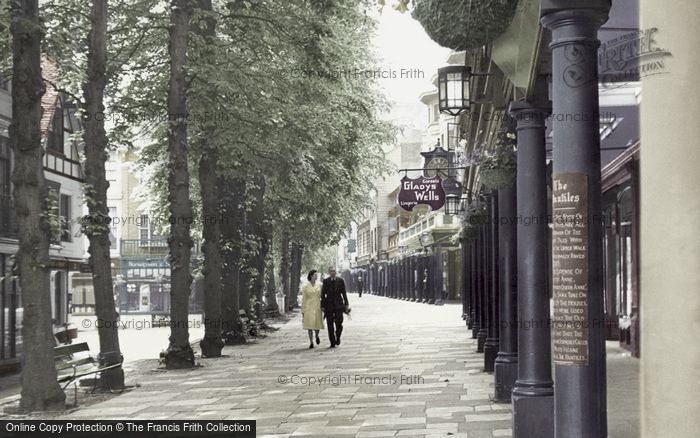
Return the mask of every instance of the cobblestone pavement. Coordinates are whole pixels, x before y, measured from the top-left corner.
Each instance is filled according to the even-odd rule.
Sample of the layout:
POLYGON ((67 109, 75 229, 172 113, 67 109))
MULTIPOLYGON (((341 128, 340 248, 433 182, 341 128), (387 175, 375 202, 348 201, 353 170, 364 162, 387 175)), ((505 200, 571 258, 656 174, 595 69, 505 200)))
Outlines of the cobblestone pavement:
POLYGON ((341 346, 330 350, 326 331, 321 331, 321 345, 311 350, 298 315, 268 337, 255 344, 225 348, 228 358, 202 359, 200 368, 181 371, 154 370, 141 375, 139 381, 140 387, 109 400, 85 407, 64 416, 77 419, 257 419, 258 436, 343 436, 366 437, 407 436, 440 436, 480 438, 510 435, 511 406, 490 402, 493 376, 482 372, 483 355, 475 353, 475 344, 460 317, 462 306, 453 304, 438 306, 394 300, 370 295, 350 295, 352 319, 346 319, 341 346))

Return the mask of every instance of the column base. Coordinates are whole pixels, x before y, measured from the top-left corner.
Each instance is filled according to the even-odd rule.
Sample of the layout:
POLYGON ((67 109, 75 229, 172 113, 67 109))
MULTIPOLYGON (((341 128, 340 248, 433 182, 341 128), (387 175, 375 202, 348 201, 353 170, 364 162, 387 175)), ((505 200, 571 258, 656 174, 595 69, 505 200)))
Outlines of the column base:
POLYGON ((478 323, 474 323, 471 328, 472 334, 472 339, 477 339, 479 330, 480 330, 479 327, 478 323))
POLYGON ((479 353, 483 353, 484 351, 484 345, 487 337, 487 333, 485 328, 481 328, 478 333, 477 336, 477 352, 479 353))
POLYGON ((547 396, 532 396, 516 395, 516 393, 512 394, 513 409, 513 438, 554 438, 554 399, 553 395, 547 396))
POLYGON ((440 306, 444 305, 444 301, 441 299, 437 299, 434 304, 440 306))
POLYGON ((495 368, 495 361, 498 354, 499 342, 497 338, 486 338, 484 345, 484 372, 493 372, 495 368))
POLYGON ((427 302, 427 304, 435 304, 435 300, 433 299, 429 299, 427 302))
POLYGON ((499 403, 512 403, 512 391, 514 387, 518 372, 518 366, 517 353, 511 353, 499 352, 495 362, 495 391, 494 400, 499 403))

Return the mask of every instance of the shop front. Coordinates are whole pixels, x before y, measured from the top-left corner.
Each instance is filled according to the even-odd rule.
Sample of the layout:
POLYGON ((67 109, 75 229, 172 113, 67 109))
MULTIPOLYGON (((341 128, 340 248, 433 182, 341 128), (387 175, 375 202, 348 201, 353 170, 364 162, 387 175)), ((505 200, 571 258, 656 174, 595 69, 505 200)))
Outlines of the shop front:
POLYGON ((640 336, 639 315, 640 299, 639 268, 639 191, 638 187, 640 146, 638 142, 621 154, 603 169, 603 221, 604 227, 603 244, 605 277, 604 281, 605 301, 605 322, 607 339, 620 340, 620 345, 628 350, 636 357, 640 357, 640 336))

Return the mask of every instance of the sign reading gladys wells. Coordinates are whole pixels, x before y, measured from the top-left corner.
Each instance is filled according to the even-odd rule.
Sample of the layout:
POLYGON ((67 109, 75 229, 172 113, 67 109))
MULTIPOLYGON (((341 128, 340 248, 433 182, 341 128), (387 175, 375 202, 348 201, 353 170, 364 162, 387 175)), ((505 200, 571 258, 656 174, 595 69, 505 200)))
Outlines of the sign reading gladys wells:
POLYGON ((563 173, 554 175, 553 188, 553 287, 554 308, 553 353, 554 362, 559 365, 587 365, 589 356, 588 339, 588 327, 589 323, 588 304, 588 193, 587 175, 580 173, 563 173))
POLYGON ((442 185, 442 181, 440 177, 429 177, 421 176, 417 178, 411 178, 404 176, 401 181, 401 187, 398 196, 398 203, 401 208, 407 211, 412 211, 416 205, 424 204, 430 206, 432 210, 438 210, 444 205, 445 199, 445 192, 442 185))

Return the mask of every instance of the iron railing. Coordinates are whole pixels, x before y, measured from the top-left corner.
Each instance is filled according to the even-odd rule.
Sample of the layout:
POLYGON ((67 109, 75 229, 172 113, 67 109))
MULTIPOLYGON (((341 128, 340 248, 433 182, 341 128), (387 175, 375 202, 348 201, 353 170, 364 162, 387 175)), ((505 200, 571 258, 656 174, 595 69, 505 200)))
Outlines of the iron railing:
MULTIPOLYGON (((167 256, 169 252, 169 246, 166 238, 157 238, 155 239, 120 239, 120 255, 124 257, 132 257, 167 256)), ((200 248, 199 243, 195 242, 192 249, 192 255, 195 256, 200 254, 200 248)))

